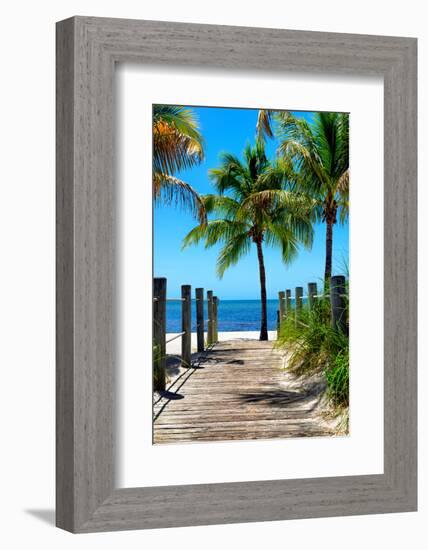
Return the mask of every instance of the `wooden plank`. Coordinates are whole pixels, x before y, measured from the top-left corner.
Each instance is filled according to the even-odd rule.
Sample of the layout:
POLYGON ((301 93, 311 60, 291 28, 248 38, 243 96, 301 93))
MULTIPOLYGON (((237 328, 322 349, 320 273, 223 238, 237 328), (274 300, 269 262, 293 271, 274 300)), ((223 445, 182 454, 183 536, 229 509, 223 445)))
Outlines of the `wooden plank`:
POLYGON ((315 282, 310 282, 312 283, 308 283, 308 299, 309 307, 312 311, 313 310, 316 304, 317 298, 317 283, 315 282))
POLYGON ((285 292, 283 291, 279 291, 278 293, 279 307, 279 323, 280 323, 284 320, 285 316, 285 292))
POLYGON ((208 324, 207 339, 207 344, 208 346, 212 345, 213 341, 213 293, 212 289, 207 291, 208 315, 208 321, 207 326, 208 324))
POLYGON ((154 407, 154 443, 174 443, 193 441, 208 441, 281 438, 311 436, 328 436, 333 434, 321 419, 317 407, 325 386, 321 384, 310 385, 297 382, 294 376, 285 369, 283 353, 273 347, 272 342, 238 339, 215 344, 206 354, 198 369, 192 369, 189 375, 171 383, 168 394, 157 398, 154 407))
POLYGON ((330 297, 331 305, 331 323, 333 328, 346 333, 346 310, 345 291, 346 293, 345 284, 345 276, 333 276, 331 279, 331 286, 330 290, 331 298, 330 297))
POLYGON ((166 361, 166 300, 167 278, 154 278, 153 283, 153 338, 155 346, 153 353, 153 366, 155 374, 154 381, 154 389, 160 391, 165 390, 166 379, 165 375, 166 361))
POLYGON ((213 342, 216 343, 218 342, 218 298, 217 296, 213 296, 213 342))
POLYGON ((191 363, 191 285, 182 285, 181 289, 182 307, 182 329, 183 334, 181 340, 182 347, 181 362, 183 367, 190 367, 191 363))
POLYGON ((204 288, 196 288, 195 292, 196 304, 196 321, 197 343, 197 350, 199 353, 204 351, 204 288))
POLYGON ((287 289, 285 293, 286 301, 285 315, 288 317, 291 315, 292 311, 291 290, 289 289, 287 289))
POLYGON ((303 304, 303 287, 296 287, 295 290, 295 320, 296 324, 298 323, 300 318, 303 304))

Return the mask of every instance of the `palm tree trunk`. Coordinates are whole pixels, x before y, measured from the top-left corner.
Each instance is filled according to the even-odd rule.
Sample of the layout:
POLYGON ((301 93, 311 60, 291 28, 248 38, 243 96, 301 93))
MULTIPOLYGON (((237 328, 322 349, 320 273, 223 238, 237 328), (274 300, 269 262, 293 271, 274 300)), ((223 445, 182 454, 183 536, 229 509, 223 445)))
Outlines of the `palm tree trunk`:
POLYGON ((267 307, 266 284, 266 278, 262 245, 261 239, 257 239, 256 244, 257 248, 257 252, 259 264, 260 283, 261 291, 261 322, 260 335, 259 339, 264 341, 268 340, 267 321, 267 307))
POLYGON ((326 217, 326 251, 325 272, 324 283, 326 288, 328 288, 330 284, 331 275, 332 271, 332 257, 333 235, 333 221, 331 215, 328 214, 326 217))

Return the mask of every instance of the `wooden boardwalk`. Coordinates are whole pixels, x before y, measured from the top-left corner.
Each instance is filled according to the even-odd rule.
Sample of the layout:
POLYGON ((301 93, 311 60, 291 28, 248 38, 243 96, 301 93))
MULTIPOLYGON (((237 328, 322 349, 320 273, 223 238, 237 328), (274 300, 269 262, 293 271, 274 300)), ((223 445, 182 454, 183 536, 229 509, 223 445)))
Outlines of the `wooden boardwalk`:
POLYGON ((199 366, 181 371, 171 382, 168 391, 155 395, 154 406, 154 424, 153 437, 154 443, 176 443, 180 442, 283 438, 307 436, 324 436, 333 434, 320 417, 318 404, 323 388, 321 384, 313 384, 304 386, 283 368, 283 354, 273 348, 272 342, 238 339, 218 343, 199 358, 199 366))

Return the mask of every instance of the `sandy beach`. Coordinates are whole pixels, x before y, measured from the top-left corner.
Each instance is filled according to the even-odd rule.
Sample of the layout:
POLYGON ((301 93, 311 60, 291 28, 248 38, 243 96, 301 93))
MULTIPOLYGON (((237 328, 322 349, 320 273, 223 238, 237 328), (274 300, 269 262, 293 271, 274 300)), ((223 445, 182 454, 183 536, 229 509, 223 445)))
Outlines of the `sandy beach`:
MULTIPOLYGON (((219 341, 224 341, 240 339, 259 340, 259 331, 242 331, 240 332, 219 332, 218 337, 219 341)), ((167 354, 181 354, 181 337, 179 337, 166 344, 166 348, 167 354)), ((192 352, 197 351, 197 337, 196 332, 193 332, 191 338, 192 352)), ((276 340, 276 331, 268 331, 269 340, 276 340)), ((167 341, 177 335, 176 333, 167 333, 166 338, 167 341)), ((205 331, 205 342, 207 338, 207 334, 205 331)))

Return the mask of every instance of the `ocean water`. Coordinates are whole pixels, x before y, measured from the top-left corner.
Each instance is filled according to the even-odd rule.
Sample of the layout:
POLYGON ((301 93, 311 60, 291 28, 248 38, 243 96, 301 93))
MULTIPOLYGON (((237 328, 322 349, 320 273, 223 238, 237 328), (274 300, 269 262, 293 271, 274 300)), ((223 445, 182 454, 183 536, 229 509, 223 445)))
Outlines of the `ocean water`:
MULTIPOLYGON (((256 331, 260 330, 261 309, 261 304, 260 300, 219 300, 218 305, 218 332, 245 331, 256 331)), ((167 332, 181 332, 181 302, 167 302, 166 308, 167 328, 167 332)), ((268 330, 276 330, 278 299, 267 300, 268 330)), ((192 332, 196 331, 196 302, 192 299, 192 332)), ((205 330, 207 330, 206 322, 207 318, 207 304, 205 301, 204 307, 205 330)))

